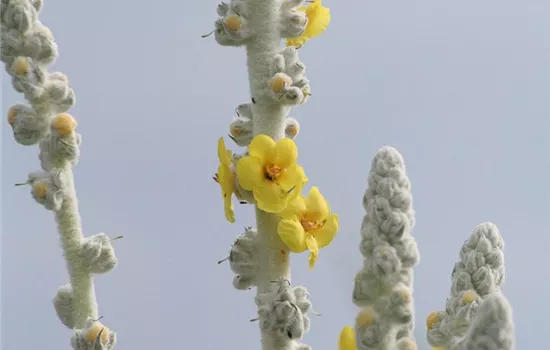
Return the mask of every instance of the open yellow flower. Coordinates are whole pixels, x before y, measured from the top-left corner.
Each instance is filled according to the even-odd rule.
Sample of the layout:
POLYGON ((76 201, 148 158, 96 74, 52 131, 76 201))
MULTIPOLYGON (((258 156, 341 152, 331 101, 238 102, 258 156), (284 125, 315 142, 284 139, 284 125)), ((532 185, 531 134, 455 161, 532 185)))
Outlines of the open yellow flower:
POLYGON ((276 143, 272 138, 266 135, 261 134, 254 137, 249 146, 248 155, 240 159, 237 164, 237 175, 240 186, 247 191, 252 191, 258 207, 265 212, 278 213, 284 209, 289 201, 298 196, 307 181, 303 168, 296 163, 298 154, 296 145, 291 139, 285 138, 276 143))
POLYGON ((354 328, 350 326, 345 326, 342 330, 340 334, 339 341, 339 350, 357 350, 355 334, 355 332, 354 328))
POLYGON ((327 246, 331 243, 337 232, 339 226, 337 214, 331 214, 329 205, 322 195, 317 187, 311 187, 307 198, 301 195, 292 200, 284 210, 280 213, 281 219, 278 226, 278 233, 281 239, 293 253, 300 253, 306 250, 310 250, 309 263, 309 267, 313 269, 319 253, 319 249, 327 246))
POLYGON ((234 209, 232 201, 232 195, 235 191, 235 175, 231 169, 231 165, 233 153, 226 148, 223 138, 218 139, 218 147, 217 151, 220 164, 214 179, 221 187, 224 204, 225 217, 229 222, 234 223, 235 221, 234 209))
POLYGON ((322 0, 312 0, 308 6, 299 8, 298 11, 304 11, 308 20, 304 33, 298 37, 294 38, 290 38, 286 40, 286 45, 300 47, 304 45, 308 40, 321 34, 326 30, 330 22, 331 16, 329 8, 322 6, 322 0))

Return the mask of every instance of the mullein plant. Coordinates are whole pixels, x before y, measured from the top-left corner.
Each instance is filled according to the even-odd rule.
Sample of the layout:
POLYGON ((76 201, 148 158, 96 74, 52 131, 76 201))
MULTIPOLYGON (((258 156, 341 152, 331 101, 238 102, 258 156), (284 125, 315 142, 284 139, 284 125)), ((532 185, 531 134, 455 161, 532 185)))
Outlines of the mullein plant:
MULTIPOLYGON (((411 234, 415 222, 410 182, 407 176, 403 158, 397 150, 391 147, 383 147, 375 154, 368 179, 368 187, 363 198, 363 205, 366 211, 361 227, 360 251, 365 260, 362 268, 356 276, 352 298, 353 302, 360 308, 353 326, 345 326, 340 333, 339 350, 418 350, 413 334, 414 312, 412 300, 413 284, 413 267, 419 263, 419 252, 415 241, 411 234)), ((483 223, 476 227, 460 251, 460 260, 455 264, 452 274, 451 291, 444 310, 431 312, 427 318, 427 340, 434 350, 515 350, 514 329, 511 308, 506 298, 502 295, 500 288, 504 280, 504 242, 496 226, 491 223, 483 223)))
POLYGON ((67 112, 75 103, 75 95, 67 76, 60 72, 48 72, 48 66, 58 57, 58 47, 50 30, 39 21, 39 13, 43 5, 42 0, 0 0, 1 37, 0 58, 5 64, 7 73, 11 76, 14 89, 25 96, 26 103, 19 103, 10 107, 7 113, 7 122, 11 126, 15 140, 23 146, 38 145, 41 170, 30 173, 26 181, 17 185, 29 185, 31 197, 48 210, 54 213, 69 274, 69 283, 60 287, 53 299, 53 305, 61 322, 72 331, 70 342, 75 350, 109 350, 114 348, 116 341, 116 332, 111 330, 100 322, 93 280, 94 275, 105 273, 116 267, 117 261, 112 244, 114 239, 101 232, 84 238, 74 182, 73 167, 77 164, 80 153, 81 136, 76 131, 77 121, 67 112))
MULTIPOLYGON (((220 164, 213 179, 221 186, 225 219, 235 223, 234 200, 255 205, 256 227, 248 226, 232 245, 227 259, 234 274, 233 285, 237 290, 248 290, 255 286, 258 316, 263 350, 305 350, 311 348, 300 341, 310 327, 310 313, 314 314, 307 289, 302 286, 292 286, 290 279, 290 253, 309 252, 309 267, 313 268, 321 250, 332 242, 338 231, 338 219, 317 187, 312 186, 307 193, 302 193, 309 180, 304 169, 298 163, 298 151, 294 141, 300 130, 299 122, 289 116, 291 109, 304 104, 311 95, 311 88, 298 52, 311 39, 323 33, 330 23, 330 10, 319 0, 234 0, 218 4, 213 32, 215 39, 222 46, 244 47, 247 55, 251 101, 237 106, 234 119, 229 123, 229 137, 237 146, 247 148, 238 154, 228 149, 223 138, 218 139, 217 151, 220 164)), ((356 274, 352 300, 360 308, 353 326, 347 326, 341 331, 338 343, 340 350, 414 350, 418 348, 414 336, 413 269, 419 262, 419 252, 412 232, 415 222, 410 183, 401 154, 392 147, 383 147, 374 156, 363 203, 366 213, 361 228, 360 252, 364 258, 362 269, 356 274)), ((514 350, 514 340, 511 308, 499 289, 504 277, 503 241, 495 226, 486 222, 475 229, 461 251, 461 261, 456 264, 452 277, 452 291, 445 310, 430 314, 427 321, 429 344, 439 350, 514 350)))

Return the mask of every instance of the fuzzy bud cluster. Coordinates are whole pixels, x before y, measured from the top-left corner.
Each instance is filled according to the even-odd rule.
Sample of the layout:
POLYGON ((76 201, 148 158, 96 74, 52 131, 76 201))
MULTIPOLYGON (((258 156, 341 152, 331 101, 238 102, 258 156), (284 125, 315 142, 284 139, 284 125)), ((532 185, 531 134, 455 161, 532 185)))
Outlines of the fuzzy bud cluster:
POLYGON ((363 203, 367 213, 362 224, 360 250, 365 259, 363 267, 356 276, 352 302, 362 308, 356 319, 355 330, 358 350, 416 349, 416 345, 412 334, 414 317, 413 304, 413 267, 419 263, 419 254, 415 239, 411 234, 414 224, 414 212, 412 206, 411 184, 406 174, 403 158, 396 149, 385 147, 378 151, 373 161, 368 181, 368 188, 364 196, 363 203))
POLYGON ((295 347, 307 347, 306 345, 297 343, 310 329, 310 319, 307 314, 311 311, 312 306, 307 289, 302 286, 291 287, 289 280, 282 278, 272 282, 275 285, 271 292, 258 294, 255 299, 256 304, 258 308, 258 315, 261 329, 269 333, 272 338, 284 341, 291 341, 296 342, 295 347))
MULTIPOLYGON (((465 344, 479 342, 476 336, 484 333, 479 329, 473 329, 474 325, 484 328, 491 327, 492 324, 481 325, 479 320, 494 317, 495 313, 507 317, 512 313, 506 310, 508 303, 500 293, 500 288, 505 278, 504 253, 504 243, 497 227, 491 223, 484 223, 477 226, 463 245, 460 251, 460 260, 455 264, 452 275, 451 291, 444 310, 431 312, 427 320, 427 340, 433 347, 443 347, 451 349, 468 349, 465 344), (499 295, 491 301, 487 301, 492 295, 499 295), (486 310, 490 315, 481 314, 481 310, 486 310)), ((511 319, 503 319, 498 322, 505 324, 511 324, 511 319)), ((497 349, 508 350, 510 347, 485 347, 489 349, 497 349)), ((490 337, 496 344, 501 342, 490 337)), ((513 331, 509 336, 513 338, 513 331)))

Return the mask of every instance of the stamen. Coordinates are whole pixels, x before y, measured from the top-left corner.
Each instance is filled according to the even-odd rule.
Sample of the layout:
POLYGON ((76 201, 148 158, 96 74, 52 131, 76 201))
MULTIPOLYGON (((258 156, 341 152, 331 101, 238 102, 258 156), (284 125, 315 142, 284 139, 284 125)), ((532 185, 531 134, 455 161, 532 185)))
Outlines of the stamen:
POLYGON ((278 166, 274 165, 268 165, 265 170, 266 174, 266 176, 269 180, 274 181, 279 177, 284 170, 278 166))
POLYGON ((312 221, 304 220, 300 222, 302 226, 306 232, 310 233, 310 231, 314 231, 314 230, 318 229, 324 225, 325 221, 317 221, 319 220, 312 221))

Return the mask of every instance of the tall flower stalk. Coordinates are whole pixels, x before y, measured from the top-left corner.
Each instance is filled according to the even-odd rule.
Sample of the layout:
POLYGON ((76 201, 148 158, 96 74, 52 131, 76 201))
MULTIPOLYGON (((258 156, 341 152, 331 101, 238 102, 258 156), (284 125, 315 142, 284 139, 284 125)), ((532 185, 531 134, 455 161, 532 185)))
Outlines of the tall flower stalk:
POLYGON ((31 173, 25 182, 17 185, 28 185, 32 196, 38 203, 54 213, 69 276, 69 283, 59 288, 53 300, 54 307, 61 322, 73 331, 71 343, 75 350, 97 349, 111 350, 116 342, 116 332, 110 330, 100 322, 93 280, 93 275, 111 271, 117 265, 111 238, 102 233, 87 237, 83 235, 73 173, 73 168, 79 160, 81 135, 76 132, 77 122, 68 112, 75 102, 75 95, 66 75, 60 72, 48 72, 48 65, 54 62, 58 54, 58 48, 51 31, 39 21, 39 12, 42 7, 42 0, 1 0, 0 14, 1 36, 0 57, 12 79, 13 89, 23 94, 27 102, 11 106, 8 111, 7 121, 12 128, 15 140, 23 146, 38 145, 41 170, 31 173))
POLYGON ((310 252, 309 264, 312 269, 321 249, 331 243, 338 230, 338 217, 331 212, 327 202, 316 187, 306 197, 301 193, 309 180, 304 170, 298 163, 298 150, 293 140, 299 132, 299 123, 289 116, 292 107, 304 104, 311 94, 309 81, 305 75, 305 65, 300 61, 297 49, 326 29, 330 20, 330 11, 318 0, 305 2, 301 0, 234 0, 218 5, 217 12, 220 17, 215 23, 214 35, 217 42, 224 46, 244 47, 247 53, 250 93, 250 102, 238 105, 236 118, 230 123, 230 138, 239 146, 248 148, 240 155, 226 149, 223 139, 217 144, 220 166, 214 179, 221 185, 225 215, 230 223, 236 220, 231 198, 232 194, 243 203, 255 204, 256 228, 247 227, 243 235, 239 236, 233 245, 228 259, 235 276, 233 284, 238 289, 257 288, 256 301, 261 332, 262 350, 309 349, 299 341, 310 327, 308 314, 311 306, 307 289, 300 286, 291 286, 290 253, 310 252), (287 47, 282 46, 285 38, 287 47))

